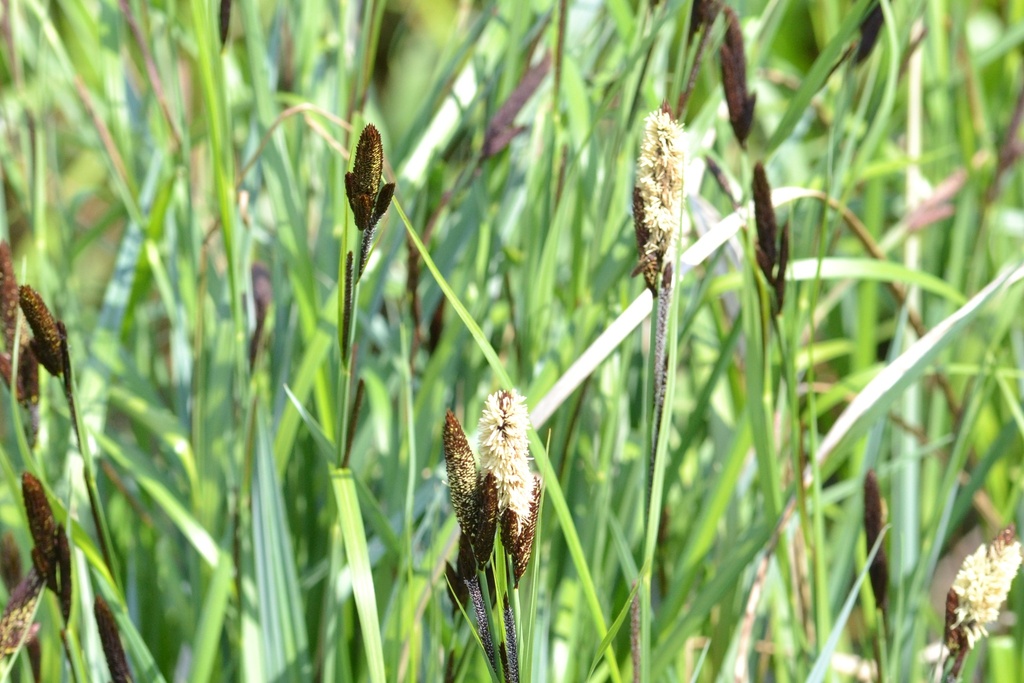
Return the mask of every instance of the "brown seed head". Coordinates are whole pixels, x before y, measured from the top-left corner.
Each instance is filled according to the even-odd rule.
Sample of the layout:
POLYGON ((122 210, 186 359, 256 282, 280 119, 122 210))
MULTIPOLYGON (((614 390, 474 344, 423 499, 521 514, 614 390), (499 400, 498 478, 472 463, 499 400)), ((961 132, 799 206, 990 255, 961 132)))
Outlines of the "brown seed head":
POLYGON ((32 555, 35 566, 48 585, 56 592, 55 574, 57 526, 49 503, 41 483, 31 474, 27 472, 22 475, 23 496, 31 534, 35 544, 32 555))
POLYGON ((752 186, 756 226, 758 236, 756 256, 759 267, 774 291, 773 312, 777 314, 781 310, 785 292, 785 274, 789 256, 788 224, 779 234, 775 212, 771 197, 771 188, 768 182, 764 168, 760 161, 754 167, 752 186))
POLYGON ((478 567, 483 568, 488 564, 493 550, 498 518, 499 504, 499 493, 498 482, 493 472, 480 478, 476 516, 477 524, 471 536, 472 547, 477 561, 478 567))
POLYGON ((542 493, 542 481, 539 475, 535 475, 535 479, 529 515, 525 520, 517 519, 515 509, 508 508, 502 516, 502 542, 507 554, 512 558, 513 564, 514 584, 516 589, 528 565, 532 552, 542 493))
POLYGON ((63 527, 58 526, 57 531, 55 549, 56 560, 59 571, 58 581, 59 585, 59 591, 58 595, 62 613, 66 624, 70 618, 72 595, 72 585, 71 557, 68 539, 63 527))
POLYGON ((744 41, 738 18, 734 10, 728 6, 723 7, 726 18, 726 30, 725 39, 720 49, 722 79, 731 126, 740 144, 745 147, 752 123, 756 96, 748 94, 744 41))
POLYGON ((443 444, 452 504, 463 535, 472 535, 472 530, 477 525, 476 514, 478 499, 477 488, 478 480, 475 459, 462 427, 458 420, 452 412, 448 410, 443 431, 443 444))
POLYGON ((55 320, 41 297, 31 286, 23 285, 19 289, 19 295, 21 307, 27 321, 34 334, 34 338, 31 343, 31 347, 38 361, 55 377, 60 377, 63 373, 62 344, 62 338, 55 320))
POLYGON ((387 209, 395 189, 394 184, 388 184, 382 190, 380 186, 383 168, 383 148, 379 131, 371 123, 364 128, 357 144, 355 158, 350 172, 345 176, 346 192, 357 228, 361 231, 372 230, 387 209))
POLYGON ((120 639, 116 621, 106 601, 101 597, 97 595, 94 607, 94 613, 105 657, 114 683, 130 683, 133 679, 120 639))
POLYGON ((477 567, 475 555, 472 547, 470 538, 465 534, 460 534, 457 561, 457 572, 460 578, 464 581, 475 577, 477 567))
POLYGON ((693 0, 691 7, 691 15, 689 32, 690 40, 704 26, 710 27, 721 10, 721 6, 718 0, 693 0))
POLYGON ((375 196, 378 192, 383 170, 383 149, 380 133, 373 124, 369 124, 363 129, 358 142, 351 174, 352 178, 351 185, 354 191, 360 194, 375 196))

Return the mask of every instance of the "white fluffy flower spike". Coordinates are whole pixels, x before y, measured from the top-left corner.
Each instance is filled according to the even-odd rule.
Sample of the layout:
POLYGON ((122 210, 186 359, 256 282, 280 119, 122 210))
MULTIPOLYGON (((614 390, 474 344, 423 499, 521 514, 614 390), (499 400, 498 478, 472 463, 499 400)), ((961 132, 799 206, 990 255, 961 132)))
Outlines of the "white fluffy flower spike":
POLYGON ((957 595, 956 619, 951 628, 957 628, 966 636, 968 649, 973 648, 976 642, 988 634, 985 625, 998 620, 1000 607, 1007 597, 1012 582, 1022 562, 1021 543, 1014 537, 1012 527, 1003 532, 987 547, 983 544, 971 555, 966 558, 954 582, 951 590, 957 595))
POLYGON ((497 482, 498 494, 499 517, 507 509, 514 511, 519 519, 529 519, 534 486, 534 479, 529 470, 529 448, 527 434, 529 419, 525 398, 514 391, 503 390, 491 394, 486 401, 479 424, 479 440, 480 462, 483 473, 493 473, 497 482))

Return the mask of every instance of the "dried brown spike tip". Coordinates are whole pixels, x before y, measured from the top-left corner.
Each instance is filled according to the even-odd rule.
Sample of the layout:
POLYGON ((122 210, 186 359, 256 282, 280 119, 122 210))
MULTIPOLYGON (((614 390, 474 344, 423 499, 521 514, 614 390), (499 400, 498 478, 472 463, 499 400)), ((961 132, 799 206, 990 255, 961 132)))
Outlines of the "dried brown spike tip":
POLYGON ((219 11, 219 37, 222 49, 227 41, 229 31, 232 5, 232 0, 220 0, 219 11))
POLYGON ((30 638, 38 628, 33 621, 39 599, 46 581, 34 566, 25 577, 14 589, 0 620, 0 656, 7 656, 17 653, 22 644, 30 638))
POLYGON ((2 331, 4 342, 4 349, 9 353, 13 350, 15 343, 19 294, 10 247, 6 241, 1 241, 0 246, 0 331, 2 331))
POLYGON ((542 495, 542 481, 540 477, 535 475, 529 517, 525 520, 519 520, 512 508, 507 508, 502 517, 502 543, 513 562, 514 586, 518 588, 519 583, 528 565, 531 556, 542 495), (520 533, 515 533, 518 526, 520 533))
POLYGON ((133 680, 120 639, 116 621, 106 601, 101 597, 97 595, 94 607, 94 613, 105 657, 114 683, 128 683, 133 680))
POLYGON ((471 536, 471 542, 478 566, 483 569, 488 564, 493 550, 498 518, 499 495, 497 478, 493 472, 489 473, 481 479, 478 488, 478 499, 476 512, 477 524, 471 536))
POLYGON ((446 415, 443 431, 443 444, 452 505, 464 536, 471 537, 478 522, 476 515, 478 499, 477 488, 477 470, 474 456, 462 427, 455 415, 449 410, 446 415))
POLYGON ((20 305, 28 323, 34 334, 34 338, 31 343, 31 347, 38 361, 55 377, 61 376, 63 372, 63 361, 61 348, 62 342, 61 335, 54 319, 42 298, 31 286, 23 285, 19 288, 20 305))
POLYGON ((743 35, 736 12, 730 7, 724 6, 727 24, 725 38, 720 50, 722 80, 730 119, 730 123, 739 142, 744 148, 751 128, 756 100, 756 94, 749 95, 746 72, 746 61, 743 35))
MULTIPOLYGON (((884 523, 884 515, 882 501, 875 470, 868 470, 864 482, 864 520, 867 549, 869 553, 876 543, 881 534, 884 523)), ((887 610, 888 567, 884 546, 880 546, 869 568, 869 575, 876 602, 883 612, 887 610)))
POLYGON ((26 472, 22 476, 23 496, 31 534, 35 545, 32 554, 35 566, 48 585, 57 593, 55 562, 57 558, 56 549, 57 526, 49 503, 41 483, 30 473, 26 472))

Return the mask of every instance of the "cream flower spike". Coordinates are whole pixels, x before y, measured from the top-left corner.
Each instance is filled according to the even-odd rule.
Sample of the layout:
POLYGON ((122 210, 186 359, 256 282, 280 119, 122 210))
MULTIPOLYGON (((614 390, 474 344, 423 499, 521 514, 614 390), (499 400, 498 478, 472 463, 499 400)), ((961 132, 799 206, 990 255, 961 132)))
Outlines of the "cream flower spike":
POLYGON ((665 263, 671 261, 676 240, 681 227, 683 204, 684 142, 683 125, 674 119, 665 106, 650 113, 645 120, 645 130, 637 165, 637 176, 634 194, 634 219, 641 265, 637 269, 643 271, 649 287, 656 290, 657 277, 665 263))
POLYGON ((1002 532, 987 548, 983 543, 973 555, 966 558, 951 588, 958 598, 955 614, 956 620, 951 627, 959 629, 966 637, 969 650, 974 647, 977 641, 988 634, 985 625, 997 621, 999 614, 999 609, 1009 593, 1011 584, 1022 562, 1021 543, 1014 537, 1012 527, 1002 532))
POLYGON ((493 473, 497 484, 499 517, 508 509, 512 510, 520 521, 519 526, 530 517, 534 480, 529 468, 529 448, 527 434, 529 419, 525 398, 514 391, 503 390, 491 394, 485 403, 479 424, 479 447, 481 468, 484 474, 493 473))

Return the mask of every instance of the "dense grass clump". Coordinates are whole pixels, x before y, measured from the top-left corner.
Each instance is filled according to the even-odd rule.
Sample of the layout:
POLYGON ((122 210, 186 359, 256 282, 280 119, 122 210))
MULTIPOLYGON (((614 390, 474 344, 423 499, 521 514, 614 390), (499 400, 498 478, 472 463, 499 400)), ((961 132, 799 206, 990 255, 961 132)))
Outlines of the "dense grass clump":
POLYGON ((0 676, 25 681, 403 681, 1024 680, 1024 592, 1017 577, 1024 512, 1024 249, 1021 244, 1024 4, 862 1, 780 2, 305 2, 10 0, 0 6, 0 521, 0 676))

